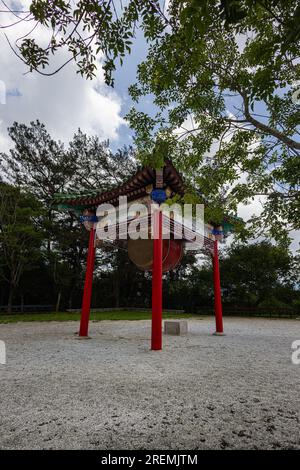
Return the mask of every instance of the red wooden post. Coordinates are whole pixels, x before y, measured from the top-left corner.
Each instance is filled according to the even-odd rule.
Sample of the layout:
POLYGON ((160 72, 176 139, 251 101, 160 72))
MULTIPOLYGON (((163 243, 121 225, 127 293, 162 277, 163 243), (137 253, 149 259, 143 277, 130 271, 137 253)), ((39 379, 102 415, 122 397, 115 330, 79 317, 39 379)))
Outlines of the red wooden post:
POLYGON ((92 288, 93 276, 95 256, 95 248, 94 244, 95 234, 95 230, 93 227, 90 231, 88 252, 87 261, 85 280, 83 296, 80 326, 79 335, 81 337, 88 337, 88 330, 90 311, 92 288))
POLYGON ((215 239, 214 244, 213 265, 214 287, 214 298, 215 312, 216 330, 216 334, 222 334, 223 332, 222 306, 221 294, 220 277, 219 263, 218 252, 218 241, 215 239))
POLYGON ((151 343, 151 350, 162 350, 162 253, 163 249, 162 236, 162 212, 156 209, 153 215, 153 256, 152 281, 152 320, 151 343))

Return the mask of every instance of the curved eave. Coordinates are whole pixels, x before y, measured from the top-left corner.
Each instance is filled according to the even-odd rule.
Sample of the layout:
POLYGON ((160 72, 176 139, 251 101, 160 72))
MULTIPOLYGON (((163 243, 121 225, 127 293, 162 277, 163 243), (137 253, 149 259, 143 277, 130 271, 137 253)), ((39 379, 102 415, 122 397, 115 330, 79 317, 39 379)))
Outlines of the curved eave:
MULTIPOLYGON (((144 196, 147 194, 146 188, 150 185, 155 186, 156 178, 156 174, 155 170, 149 167, 141 169, 126 182, 122 185, 115 188, 109 191, 100 191, 94 190, 68 194, 58 194, 54 195, 52 205, 55 207, 63 206, 67 207, 71 210, 77 208, 96 208, 99 204, 108 203, 113 205, 117 205, 120 196, 127 196, 128 202, 144 196)), ((164 168, 164 187, 170 187, 174 194, 183 195, 185 191, 183 181, 181 176, 174 167, 171 162, 167 162, 164 168)))

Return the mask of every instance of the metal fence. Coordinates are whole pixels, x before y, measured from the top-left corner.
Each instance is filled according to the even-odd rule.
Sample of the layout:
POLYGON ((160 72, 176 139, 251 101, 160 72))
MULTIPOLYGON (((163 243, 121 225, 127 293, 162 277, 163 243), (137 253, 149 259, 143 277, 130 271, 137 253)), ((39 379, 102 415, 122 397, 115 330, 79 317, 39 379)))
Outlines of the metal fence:
MULTIPOLYGON (((280 318, 300 318, 300 310, 292 307, 243 307, 229 306, 225 304, 223 307, 223 316, 241 316, 248 317, 252 316, 257 317, 280 318)), ((52 305, 45 305, 34 304, 30 305, 12 305, 12 313, 41 313, 54 312, 56 308, 52 305)), ((169 313, 184 314, 186 313, 200 315, 214 315, 214 308, 211 306, 194 306, 186 310, 179 309, 163 309, 164 312, 169 313)), ((135 311, 146 312, 151 312, 151 308, 131 307, 119 307, 117 308, 110 307, 106 308, 92 308, 91 312, 135 311)), ((80 313, 82 309, 78 308, 79 309, 68 309, 67 312, 72 313, 80 313)), ((0 312, 5 313, 7 312, 7 306, 0 306, 0 312)))
MULTIPOLYGON (((45 305, 34 304, 30 305, 13 305, 11 308, 11 312, 14 313, 29 313, 33 312, 37 313, 42 312, 50 312, 55 310, 54 306, 52 305, 45 305)), ((8 307, 7 305, 5 306, 0 306, 0 312, 6 312, 8 311, 8 307)))
MULTIPOLYGON (((243 307, 229 306, 225 304, 223 307, 223 316, 243 316, 248 317, 252 316, 257 317, 280 318, 295 318, 300 317, 300 310, 292 307, 252 307, 243 307)), ((194 306, 189 312, 202 315, 214 315, 214 308, 211 306, 194 306)))

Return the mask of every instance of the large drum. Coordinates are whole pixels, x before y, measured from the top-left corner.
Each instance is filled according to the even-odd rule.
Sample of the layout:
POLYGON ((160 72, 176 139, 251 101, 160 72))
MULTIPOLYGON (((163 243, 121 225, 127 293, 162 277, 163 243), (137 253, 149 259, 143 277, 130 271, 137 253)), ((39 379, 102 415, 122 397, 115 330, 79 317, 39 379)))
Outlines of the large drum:
MULTIPOLYGON (((153 264, 153 240, 149 239, 139 239, 135 240, 129 239, 128 242, 128 253, 129 257, 134 264, 140 269, 146 271, 151 271, 153 264)), ((183 255, 183 245, 182 240, 177 240, 171 239, 167 240, 163 239, 163 253, 162 257, 163 267, 163 272, 169 271, 175 268, 181 260, 183 255)))

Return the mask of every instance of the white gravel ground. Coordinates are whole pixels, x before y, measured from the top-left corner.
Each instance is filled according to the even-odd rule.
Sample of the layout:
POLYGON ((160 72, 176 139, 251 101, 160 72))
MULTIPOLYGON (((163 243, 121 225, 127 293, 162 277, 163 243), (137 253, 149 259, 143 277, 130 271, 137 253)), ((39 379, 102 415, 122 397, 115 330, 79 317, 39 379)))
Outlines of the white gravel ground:
POLYGON ((235 319, 225 318, 226 337, 211 336, 214 325, 212 317, 200 320, 189 320, 189 334, 184 337, 164 336, 164 350, 160 352, 149 351, 150 321, 92 322, 90 330, 91 340, 79 340, 73 335, 79 325, 73 322, 27 323, 0 325, 0 339, 7 343, 7 365, 0 365, 1 388, 0 429, 0 449, 211 449, 261 449, 300 449, 299 413, 300 405, 300 367, 291 363, 291 342, 300 338, 300 322, 296 320, 235 319))

